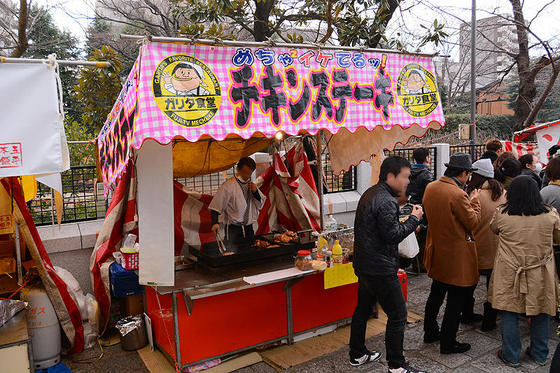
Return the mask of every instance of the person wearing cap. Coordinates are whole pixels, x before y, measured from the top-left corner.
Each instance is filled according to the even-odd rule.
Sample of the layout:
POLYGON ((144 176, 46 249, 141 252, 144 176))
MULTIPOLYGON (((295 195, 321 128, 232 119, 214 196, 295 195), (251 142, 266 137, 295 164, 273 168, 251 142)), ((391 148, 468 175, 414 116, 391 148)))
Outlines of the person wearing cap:
MULTIPOLYGON (((473 232, 478 256, 478 265, 480 275, 486 276, 486 285, 487 291, 489 285, 498 243, 498 238, 494 233, 490 231, 490 223, 496 211, 496 208, 506 202, 506 193, 503 185, 494 179, 494 169, 490 159, 481 159, 476 162, 472 166, 478 169, 473 172, 470 180, 467 185, 466 192, 469 194, 480 188, 481 220, 477 227, 473 232)), ((496 328, 497 311, 493 309, 490 303, 487 300, 484 304, 484 312, 481 329, 483 331, 490 331, 496 328)), ((463 312, 462 319, 477 319, 473 312, 474 302, 474 297, 472 294, 467 300, 463 312)))
POLYGON ((472 293, 479 280, 477 253, 473 233, 480 223, 481 209, 479 198, 480 190, 476 189, 469 196, 463 189, 471 173, 475 171, 469 154, 458 153, 452 155, 449 163, 444 165, 448 168, 440 179, 429 184, 425 192, 423 202, 426 216, 429 223, 424 261, 429 277, 433 280, 430 294, 425 308, 424 341, 430 343, 440 340, 440 353, 445 354, 464 353, 472 347, 467 343, 459 343, 456 338, 465 301, 472 293), (437 322, 437 316, 447 293, 447 300, 441 332, 437 322))

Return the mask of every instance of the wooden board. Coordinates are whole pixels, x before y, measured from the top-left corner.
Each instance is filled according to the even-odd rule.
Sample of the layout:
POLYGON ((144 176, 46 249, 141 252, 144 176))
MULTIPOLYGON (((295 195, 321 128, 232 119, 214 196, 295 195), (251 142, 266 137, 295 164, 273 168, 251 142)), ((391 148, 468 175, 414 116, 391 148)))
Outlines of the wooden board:
POLYGON ((253 365, 262 361, 261 357, 258 353, 254 352, 239 357, 228 360, 215 367, 209 369, 204 371, 204 373, 226 373, 233 372, 239 369, 253 365))
MULTIPOLYGON (((337 329, 330 333, 298 342, 292 345, 285 345, 261 352, 264 361, 276 368, 285 369, 295 366, 335 351, 348 345, 350 336, 350 325, 348 325, 337 329)), ((369 320, 366 331, 366 338, 370 338, 374 336, 385 332, 386 327, 387 317, 384 312, 380 309, 378 318, 369 320)), ((408 317, 409 322, 414 323, 423 319, 419 315, 409 312, 408 317)))
MULTIPOLYGON (((165 357, 159 350, 152 351, 149 345, 137 351, 139 354, 147 369, 152 373, 175 373, 175 370, 171 363, 165 357)), ((203 371, 206 373, 228 373, 257 363, 262 361, 261 357, 258 353, 254 352, 245 355, 223 361, 220 365, 203 371)))
POLYGON ((176 373, 175 369, 160 351, 156 350, 152 351, 150 346, 148 345, 143 348, 137 351, 139 355, 147 369, 152 373, 176 373))

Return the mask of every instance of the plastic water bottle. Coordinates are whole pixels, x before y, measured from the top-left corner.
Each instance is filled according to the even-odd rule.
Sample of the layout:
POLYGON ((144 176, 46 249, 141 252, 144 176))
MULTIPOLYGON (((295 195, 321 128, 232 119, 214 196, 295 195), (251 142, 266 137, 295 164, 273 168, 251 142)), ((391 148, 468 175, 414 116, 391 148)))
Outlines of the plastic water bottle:
POLYGON ((333 231, 337 230, 337 226, 338 227, 336 219, 330 214, 329 214, 326 222, 325 227, 327 231, 333 231))

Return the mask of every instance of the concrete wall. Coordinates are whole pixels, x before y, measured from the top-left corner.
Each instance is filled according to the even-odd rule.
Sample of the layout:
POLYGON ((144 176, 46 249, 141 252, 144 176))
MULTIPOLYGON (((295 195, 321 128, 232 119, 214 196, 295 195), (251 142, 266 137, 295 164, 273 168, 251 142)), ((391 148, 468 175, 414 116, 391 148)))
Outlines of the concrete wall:
POLYGON ((99 220, 76 223, 62 224, 60 227, 56 226, 42 226, 37 228, 47 252, 53 264, 66 269, 74 276, 79 283, 84 293, 93 293, 90 277, 89 262, 96 239, 96 234, 101 228, 103 220, 99 220))

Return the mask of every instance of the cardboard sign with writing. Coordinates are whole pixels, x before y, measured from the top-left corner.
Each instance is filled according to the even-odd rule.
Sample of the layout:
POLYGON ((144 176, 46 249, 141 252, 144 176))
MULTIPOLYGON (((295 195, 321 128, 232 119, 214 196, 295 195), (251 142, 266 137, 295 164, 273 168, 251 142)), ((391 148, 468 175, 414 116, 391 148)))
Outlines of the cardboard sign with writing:
POLYGON ((11 207, 12 200, 10 196, 4 187, 0 187, 0 234, 10 234, 14 232, 14 229, 12 213, 12 205, 11 207))

